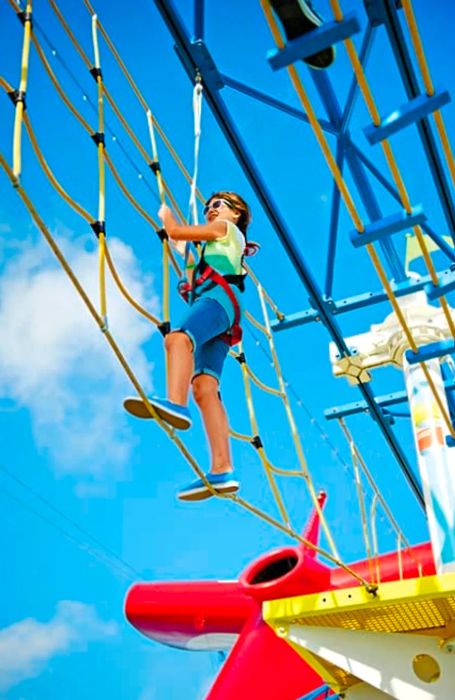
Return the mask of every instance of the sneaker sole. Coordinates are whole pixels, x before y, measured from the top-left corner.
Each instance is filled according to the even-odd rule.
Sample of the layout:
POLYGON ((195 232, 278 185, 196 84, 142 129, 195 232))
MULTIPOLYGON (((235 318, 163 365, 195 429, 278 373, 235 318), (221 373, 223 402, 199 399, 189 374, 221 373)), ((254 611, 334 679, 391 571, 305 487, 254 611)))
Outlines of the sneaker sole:
POLYGON ((239 489, 239 485, 234 482, 226 482, 228 483, 218 486, 213 486, 215 493, 213 493, 205 486, 178 494, 178 499, 184 501, 200 501, 205 500, 213 496, 218 494, 222 495, 236 493, 239 489))
MULTIPOLYGON (((169 409, 165 409, 150 402, 153 407, 160 418, 178 430, 188 430, 191 426, 191 421, 171 412, 169 409)), ((153 418, 142 399, 134 397, 124 399, 123 406, 127 412, 136 417, 144 419, 153 419, 153 418)))
MULTIPOLYGON (((271 0, 271 5, 282 23, 287 39, 292 40, 297 38, 303 34, 319 27, 322 25, 322 20, 319 16, 312 12, 306 3, 302 5, 298 0, 271 0)), ((324 69, 330 66, 333 62, 335 58, 335 48, 329 47, 309 56, 302 60, 313 68, 320 69, 324 69)))

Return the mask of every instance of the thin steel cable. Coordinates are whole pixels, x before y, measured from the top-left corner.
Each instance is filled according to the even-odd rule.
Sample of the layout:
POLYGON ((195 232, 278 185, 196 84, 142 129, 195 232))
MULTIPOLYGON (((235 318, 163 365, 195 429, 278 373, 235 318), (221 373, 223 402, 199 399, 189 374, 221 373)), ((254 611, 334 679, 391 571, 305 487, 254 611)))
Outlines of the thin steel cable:
MULTIPOLYGON (((112 549, 70 517, 63 511, 57 507, 50 501, 39 493, 26 482, 2 465, 0 465, 0 470, 21 487, 25 491, 29 493, 40 502, 46 506, 49 510, 56 514, 65 521, 71 525, 82 535, 87 538, 124 568, 124 570, 129 572, 129 578, 142 576, 141 572, 132 566, 127 562, 112 549)), ((82 546, 87 549, 85 542, 82 546)))

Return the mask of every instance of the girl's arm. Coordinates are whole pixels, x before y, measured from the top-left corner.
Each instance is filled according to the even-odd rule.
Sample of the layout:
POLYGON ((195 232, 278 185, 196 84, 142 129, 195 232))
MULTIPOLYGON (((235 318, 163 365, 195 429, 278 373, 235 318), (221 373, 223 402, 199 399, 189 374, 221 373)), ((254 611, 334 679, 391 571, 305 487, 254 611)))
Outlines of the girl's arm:
POLYGON ((225 236, 227 226, 226 222, 214 222, 202 225, 180 225, 171 210, 167 205, 163 204, 160 208, 158 215, 161 220, 166 231, 170 238, 174 240, 191 241, 207 241, 219 239, 225 236))

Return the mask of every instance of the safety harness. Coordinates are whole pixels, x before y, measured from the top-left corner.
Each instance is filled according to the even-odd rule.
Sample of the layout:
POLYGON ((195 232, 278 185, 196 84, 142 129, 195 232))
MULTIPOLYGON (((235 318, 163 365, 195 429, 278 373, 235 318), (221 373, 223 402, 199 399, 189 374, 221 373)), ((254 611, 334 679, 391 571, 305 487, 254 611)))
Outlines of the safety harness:
POLYGON ((191 284, 185 278, 179 282, 178 291, 187 303, 192 302, 196 293, 197 288, 209 280, 210 282, 205 289, 207 291, 218 285, 223 289, 232 304, 234 311, 234 321, 228 330, 219 337, 230 346, 235 345, 241 341, 242 337, 242 330, 240 324, 240 319, 241 313, 238 301, 230 285, 236 285, 242 293, 244 290, 244 279, 248 273, 240 274, 232 274, 222 275, 207 263, 204 257, 205 245, 201 252, 200 259, 194 271, 191 284))

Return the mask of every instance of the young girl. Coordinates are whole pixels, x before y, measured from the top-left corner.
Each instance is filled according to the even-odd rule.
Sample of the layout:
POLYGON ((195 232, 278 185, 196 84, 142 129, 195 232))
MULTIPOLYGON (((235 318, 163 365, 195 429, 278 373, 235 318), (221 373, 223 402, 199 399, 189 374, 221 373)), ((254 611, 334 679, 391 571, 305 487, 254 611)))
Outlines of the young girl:
MULTIPOLYGON (((201 412, 211 451, 211 469, 205 477, 217 493, 233 493, 239 490, 239 483, 234 477, 230 453, 228 420, 218 392, 223 365, 231 344, 236 340, 242 308, 241 296, 245 272, 242 266, 243 256, 251 252, 255 245, 246 243, 246 232, 251 216, 247 203, 237 193, 221 191, 212 195, 205 205, 204 212, 206 223, 202 225, 180 225, 168 205, 162 205, 158 214, 171 241, 204 241, 200 260, 193 272, 189 300, 190 307, 179 325, 165 339, 168 371, 167 398, 151 397, 150 402, 160 417, 177 429, 184 430, 191 426, 191 416, 187 407, 189 387, 192 383, 193 397, 201 412)), ((203 500, 213 495, 204 482, 199 478, 180 491, 177 496, 183 500, 203 500)), ((125 399, 124 405, 127 411, 140 418, 152 418, 140 398, 125 399)))

